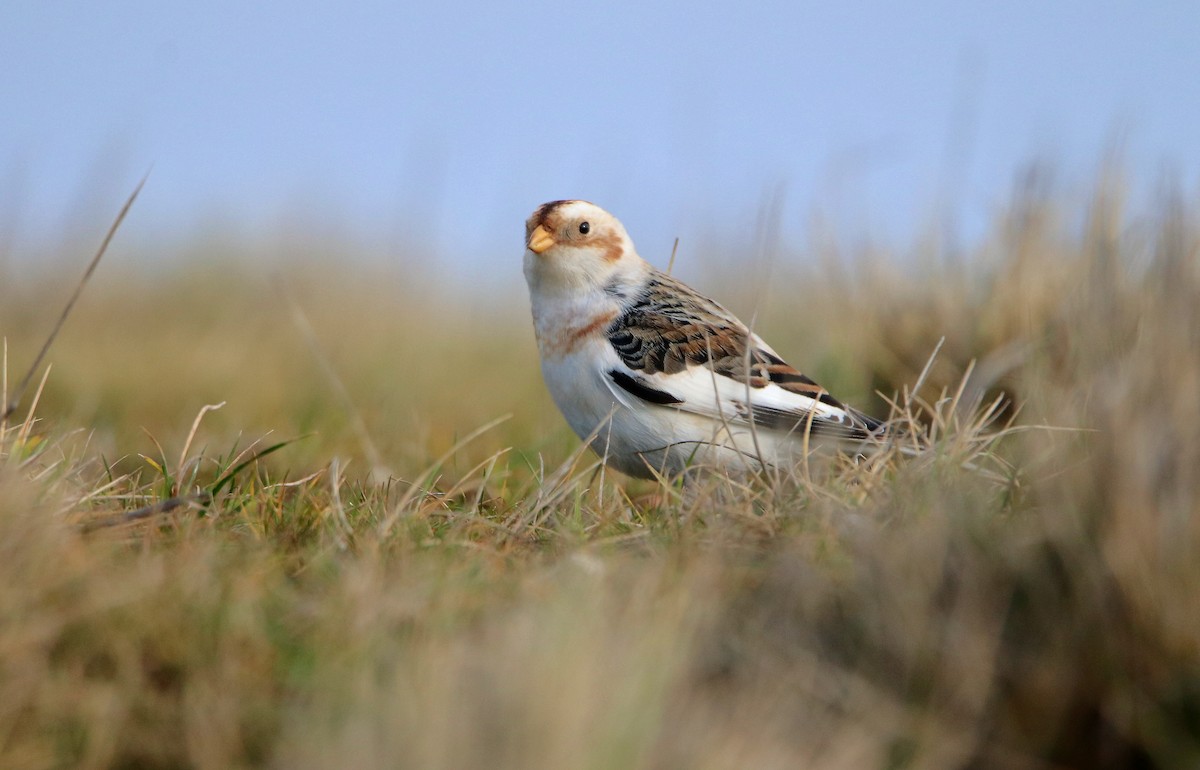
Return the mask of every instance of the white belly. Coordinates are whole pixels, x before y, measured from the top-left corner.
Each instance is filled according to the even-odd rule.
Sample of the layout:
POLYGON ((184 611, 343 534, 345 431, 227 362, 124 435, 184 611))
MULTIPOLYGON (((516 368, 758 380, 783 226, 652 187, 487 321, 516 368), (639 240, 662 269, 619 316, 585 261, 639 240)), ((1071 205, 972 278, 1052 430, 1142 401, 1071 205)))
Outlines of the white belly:
POLYGON ((657 473, 673 476, 691 467, 717 467, 727 470, 747 470, 760 467, 759 451, 768 464, 775 464, 781 459, 776 441, 761 435, 757 444, 748 431, 730 428, 710 418, 686 413, 672 407, 646 403, 631 395, 619 400, 607 372, 617 360, 605 342, 586 345, 566 357, 542 360, 543 376, 554 400, 574 432, 611 466, 633 476, 651 478, 657 473))

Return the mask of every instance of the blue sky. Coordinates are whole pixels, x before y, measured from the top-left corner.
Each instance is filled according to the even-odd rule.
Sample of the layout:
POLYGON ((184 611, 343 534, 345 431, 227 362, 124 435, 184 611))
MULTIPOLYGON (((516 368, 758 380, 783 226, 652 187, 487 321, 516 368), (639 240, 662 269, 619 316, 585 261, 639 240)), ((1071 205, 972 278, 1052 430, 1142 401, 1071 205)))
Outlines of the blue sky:
POLYGON ((336 228, 369 242, 433 247, 447 259, 473 262, 519 255, 523 218, 542 200, 589 197, 622 218, 647 257, 665 255, 673 239, 750 232, 766 198, 779 195, 786 233, 801 233, 816 212, 850 234, 909 239, 938 211, 949 211, 969 237, 1004 202, 1023 163, 1046 158, 1069 180, 1089 184, 1106 152, 1119 144, 1135 177, 1149 187, 1167 170, 1190 192, 1200 176, 1200 9, 1195 3, 1035 2, 814 3, 768 2, 745 8, 713 3, 538 3, 86 2, 7 0, 0 9, 0 223, 10 250, 30 249, 69 225, 101 230, 126 193, 152 164, 152 176, 128 226, 142 237, 186 238, 216 225, 259 235, 303 223, 336 228))

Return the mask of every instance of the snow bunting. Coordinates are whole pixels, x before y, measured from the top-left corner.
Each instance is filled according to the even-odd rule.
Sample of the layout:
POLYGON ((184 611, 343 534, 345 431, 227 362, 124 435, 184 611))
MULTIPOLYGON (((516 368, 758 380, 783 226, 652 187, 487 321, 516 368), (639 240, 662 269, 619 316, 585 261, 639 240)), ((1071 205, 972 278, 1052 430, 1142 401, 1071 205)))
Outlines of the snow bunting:
POLYGON ((553 398, 573 430, 611 466, 635 477, 672 476, 696 466, 742 471, 769 466, 792 467, 813 447, 832 444, 850 447, 880 438, 886 432, 882 423, 848 407, 789 364, 727 309, 642 260, 622 224, 608 212, 587 201, 567 200, 544 203, 527 219, 524 264, 544 379, 553 398))

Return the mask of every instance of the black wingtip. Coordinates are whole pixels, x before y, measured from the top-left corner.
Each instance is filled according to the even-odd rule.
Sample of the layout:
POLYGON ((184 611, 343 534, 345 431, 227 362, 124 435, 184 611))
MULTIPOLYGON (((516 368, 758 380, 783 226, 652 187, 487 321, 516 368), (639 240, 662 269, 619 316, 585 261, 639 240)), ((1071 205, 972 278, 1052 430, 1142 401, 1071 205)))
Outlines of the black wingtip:
POLYGON ((671 405, 683 403, 682 400, 667 392, 650 387, 638 379, 616 369, 612 369, 608 373, 611 379, 621 388, 631 394, 645 401, 660 405, 671 405))

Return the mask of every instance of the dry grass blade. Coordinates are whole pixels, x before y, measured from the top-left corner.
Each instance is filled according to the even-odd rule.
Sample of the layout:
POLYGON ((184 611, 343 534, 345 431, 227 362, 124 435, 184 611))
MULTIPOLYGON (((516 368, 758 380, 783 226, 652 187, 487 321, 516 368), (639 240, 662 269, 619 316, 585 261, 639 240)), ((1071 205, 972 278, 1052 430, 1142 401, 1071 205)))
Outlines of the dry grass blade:
POLYGON ((63 310, 42 347, 25 375, 14 390, 11 400, 5 405, 3 413, 0 418, 7 418, 19 408, 21 398, 80 296, 85 286, 91 277, 113 238, 143 187, 149 176, 148 172, 139 182, 117 215, 63 310))
MULTIPOLYGON (((463 492, 463 490, 475 480, 475 475, 486 467, 487 469, 484 478, 488 476, 500 458, 512 450, 507 447, 499 450, 476 464, 465 472, 459 481, 453 484, 442 496, 446 499, 452 499, 463 492)), ((482 497, 482 490, 478 496, 482 497)))
POLYGON ((905 394, 909 398, 916 398, 922 388, 927 380, 934 364, 946 341, 945 336, 942 336, 933 350, 927 359, 925 364, 911 390, 905 394))
POLYGON ((178 467, 182 468, 185 464, 188 452, 194 439, 204 415, 211 411, 215 411, 220 409, 226 405, 226 400, 215 404, 208 404, 203 406, 195 417, 181 451, 180 459, 178 463, 178 467))
POLYGON ((18 445, 24 445, 29 439, 32 428, 35 421, 36 407, 40 400, 50 373, 50 368, 48 367, 41 380, 34 396, 34 400, 29 412, 23 421, 18 432, 17 441, 18 445))
POLYGON ((348 413, 363 450, 372 466, 371 473, 379 478, 386 478, 394 474, 384 463, 382 456, 371 436, 367 426, 348 389, 338 374, 336 369, 321 345, 316 333, 303 310, 286 284, 281 284, 281 289, 291 309, 294 322, 337 396, 341 399, 348 413))
POLYGON ((679 244, 679 238, 675 238, 671 254, 666 271, 669 276, 672 272, 676 257, 679 244))
POLYGON ((330 486, 330 508, 334 516, 338 532, 337 541, 339 549, 345 550, 354 534, 354 529, 350 523, 341 497, 342 475, 342 464, 336 456, 330 463, 328 479, 330 486))
MULTIPOLYGON (((435 460, 422 475, 422 479, 429 479, 433 473, 465 446, 493 428, 511 419, 511 415, 503 415, 477 428, 458 441, 448 450, 435 460)), ((379 526, 378 531, 381 536, 389 533, 395 524, 417 497, 429 493, 420 483, 413 483, 397 503, 393 506, 392 510, 379 526)))
MULTIPOLYGON (((186 439, 180 454, 180 458, 177 467, 177 472, 180 477, 183 475, 188 453, 204 415, 211 411, 215 411, 225 406, 226 402, 222 401, 216 404, 209 404, 202 407, 195 418, 186 439)), ((179 479, 176 480, 178 486, 179 479)))
POLYGON ((8 341, 6 336, 3 340, 3 349, 0 355, 0 439, 2 439, 7 427, 7 419, 9 413, 5 405, 9 404, 8 397, 8 341))
MULTIPOLYGON (((601 459, 595 460, 592 465, 586 465, 580 470, 580 461, 587 452, 601 432, 610 429, 610 422, 612 415, 611 410, 608 417, 599 424, 552 473, 547 476, 543 470, 539 475, 540 483, 534 498, 526 512, 518 517, 512 527, 519 535, 524 535, 540 527, 549 515, 553 507, 572 491, 580 491, 579 485, 566 483, 577 475, 585 475, 590 471, 597 469, 604 463, 601 459)), ((649 468, 651 472, 657 474, 653 468, 649 468)))

